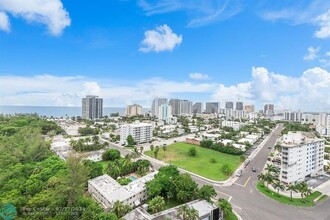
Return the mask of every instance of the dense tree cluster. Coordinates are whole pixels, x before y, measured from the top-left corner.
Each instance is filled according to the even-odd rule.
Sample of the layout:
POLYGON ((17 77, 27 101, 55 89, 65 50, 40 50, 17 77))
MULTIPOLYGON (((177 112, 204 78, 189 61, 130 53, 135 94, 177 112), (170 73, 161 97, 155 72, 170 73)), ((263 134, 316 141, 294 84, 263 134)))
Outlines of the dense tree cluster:
POLYGON ((94 135, 98 135, 100 133, 100 129, 98 128, 92 128, 89 126, 85 127, 81 127, 78 129, 78 133, 83 136, 94 135))
POLYGON ((197 183, 193 181, 189 174, 179 174, 178 170, 175 166, 172 165, 160 168, 158 173, 156 174, 154 179, 148 182, 146 185, 149 198, 154 198, 158 196, 169 199, 175 199, 181 202, 188 202, 200 198, 210 201, 210 199, 216 195, 216 193, 213 187, 203 187, 199 189, 197 183))
POLYGON ((119 177, 125 176, 131 173, 135 173, 140 175, 143 176, 147 174, 149 172, 151 164, 150 161, 146 160, 141 160, 141 159, 134 162, 131 161, 131 159, 126 157, 127 158, 122 158, 114 160, 109 162, 106 169, 107 174, 111 176, 112 178, 116 179, 119 177))
POLYGON ((78 152, 93 151, 102 149, 108 146, 110 144, 107 142, 101 143, 98 136, 94 135, 96 136, 92 136, 92 138, 88 137, 84 138, 81 138, 77 140, 72 139, 70 140, 70 144, 74 150, 75 150, 78 152))
POLYGON ((44 140, 42 135, 47 133, 51 130, 61 132, 61 129, 51 122, 32 116, 21 116, 4 117, 0 115, 0 128, 5 130, 9 127, 15 127, 15 132, 11 133, 0 133, 0 206, 9 203, 14 205, 17 210, 17 215, 15 219, 66 219, 70 220, 81 219, 111 219, 115 220, 119 218, 113 213, 104 213, 102 208, 92 199, 84 195, 87 186, 86 182, 92 172, 89 165, 85 166, 78 158, 69 158, 66 162, 61 160, 49 150, 49 143, 44 140))
POLYGON ((212 149, 220 152, 235 155, 241 155, 245 153, 241 150, 230 145, 225 145, 221 143, 213 143, 213 141, 211 140, 204 140, 200 142, 200 146, 206 148, 212 149))
POLYGON ((290 131, 303 131, 308 132, 313 131, 310 128, 310 124, 305 124, 290 122, 284 122, 284 128, 281 133, 283 134, 287 134, 290 131))

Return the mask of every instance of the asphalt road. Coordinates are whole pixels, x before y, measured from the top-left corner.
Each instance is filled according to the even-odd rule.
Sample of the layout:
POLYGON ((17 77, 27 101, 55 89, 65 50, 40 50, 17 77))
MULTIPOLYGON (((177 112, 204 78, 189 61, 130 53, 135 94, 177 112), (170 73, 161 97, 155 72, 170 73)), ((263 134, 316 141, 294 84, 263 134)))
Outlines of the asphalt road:
MULTIPOLYGON (((304 208, 285 205, 270 199, 266 197, 257 190, 256 186, 258 179, 258 175, 262 170, 267 160, 268 155, 271 150, 268 146, 274 147, 282 129, 280 126, 271 133, 271 135, 267 141, 261 146, 258 146, 261 148, 256 156, 251 160, 249 164, 244 170, 242 175, 237 179, 235 183, 230 186, 222 186, 213 182, 208 181, 202 178, 192 175, 192 178, 200 185, 208 184, 209 185, 213 185, 216 190, 219 197, 228 199, 237 213, 241 216, 243 220, 330 220, 330 199, 326 200, 317 206, 304 208), (257 171, 253 172, 251 167, 256 167, 257 171)), ((154 159, 152 159, 142 156, 143 159, 149 159, 155 169, 158 169, 166 164, 162 162, 154 159)), ((119 150, 124 155, 131 152, 130 150, 122 148, 110 143, 110 146, 119 150)), ((105 141, 107 140, 103 139, 101 140, 105 141)))

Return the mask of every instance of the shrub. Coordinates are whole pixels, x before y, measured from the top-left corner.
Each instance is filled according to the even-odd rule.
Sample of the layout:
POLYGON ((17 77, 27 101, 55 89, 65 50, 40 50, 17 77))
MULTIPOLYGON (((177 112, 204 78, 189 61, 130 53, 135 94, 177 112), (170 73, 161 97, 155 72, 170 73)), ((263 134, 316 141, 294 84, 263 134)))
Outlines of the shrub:
POLYGON ((189 156, 196 156, 197 152, 196 148, 195 147, 191 147, 188 152, 189 156))
POLYGON ((212 163, 216 163, 217 162, 215 158, 210 158, 210 162, 212 163))

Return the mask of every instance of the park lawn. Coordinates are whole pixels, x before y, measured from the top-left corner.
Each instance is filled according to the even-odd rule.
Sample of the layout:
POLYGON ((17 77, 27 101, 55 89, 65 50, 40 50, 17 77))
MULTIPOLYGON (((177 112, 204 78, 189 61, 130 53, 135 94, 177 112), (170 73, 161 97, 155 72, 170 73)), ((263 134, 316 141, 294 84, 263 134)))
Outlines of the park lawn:
POLYGON ((315 204, 313 200, 320 196, 323 193, 316 191, 314 192, 310 195, 303 199, 299 198, 293 198, 291 201, 291 198, 283 195, 278 194, 278 193, 266 188, 263 184, 259 182, 257 185, 258 190, 265 195, 270 198, 282 203, 290 205, 299 206, 303 206, 307 207, 310 206, 314 206, 315 204))
POLYGON ((237 216, 232 212, 227 216, 226 215, 226 220, 238 220, 237 216))
MULTIPOLYGON (((212 180, 221 181, 228 179, 228 177, 222 173, 220 167, 227 163, 233 172, 234 172, 241 163, 240 160, 240 156, 227 154, 216 151, 211 149, 203 148, 199 146, 180 142, 167 146, 166 152, 163 151, 162 148, 159 150, 157 159, 162 160, 166 162, 177 166, 186 170, 207 178, 212 180), (189 156, 188 152, 191 147, 195 147, 197 151, 197 156, 189 156), (210 160, 212 158, 216 159, 216 163, 211 163, 210 160)), ((152 157, 154 156, 152 151, 146 151, 145 154, 152 157)))

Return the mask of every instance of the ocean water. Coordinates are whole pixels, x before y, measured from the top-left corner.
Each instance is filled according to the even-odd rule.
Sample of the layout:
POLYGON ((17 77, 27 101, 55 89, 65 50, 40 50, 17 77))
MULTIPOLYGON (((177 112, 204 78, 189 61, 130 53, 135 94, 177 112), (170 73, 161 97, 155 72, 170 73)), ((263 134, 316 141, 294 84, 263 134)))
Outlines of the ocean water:
MULTIPOLYGON (((0 114, 7 114, 28 113, 36 113, 41 116, 54 117, 80 116, 81 114, 81 107, 64 107, 42 106, 0 106, 0 114)), ((110 115, 111 113, 115 113, 117 112, 122 115, 125 111, 125 108, 115 107, 104 107, 103 112, 104 115, 110 115)), ((143 112, 148 112, 150 109, 145 108, 144 107, 143 112)))

